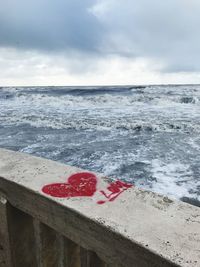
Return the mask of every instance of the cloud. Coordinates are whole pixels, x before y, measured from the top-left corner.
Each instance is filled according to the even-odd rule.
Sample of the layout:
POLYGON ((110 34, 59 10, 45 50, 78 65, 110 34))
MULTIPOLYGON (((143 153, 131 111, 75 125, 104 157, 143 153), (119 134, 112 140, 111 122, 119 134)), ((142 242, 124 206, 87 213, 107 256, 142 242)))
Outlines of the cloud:
POLYGON ((200 2, 197 0, 170 0, 166 1, 154 0, 142 0, 138 1, 134 0, 109 0, 103 0, 93 7, 93 12, 107 29, 107 41, 106 46, 108 51, 114 51, 129 56, 151 58, 155 60, 163 62, 163 69, 170 72, 185 71, 200 71, 200 55, 199 51, 200 43, 200 2))
POLYGON ((13 47, 22 51, 29 50, 39 51, 39 53, 49 54, 61 53, 69 63, 68 67, 73 72, 88 71, 88 69, 94 66, 98 60, 114 57, 122 57, 133 60, 144 59, 152 61, 159 66, 161 72, 200 72, 200 33, 200 4, 199 0, 170 0, 166 1, 156 0, 82 0, 1 0, 0 11, 0 47, 13 47), (87 63, 84 68, 83 60, 87 63))
POLYGON ((161 73, 156 70, 157 65, 155 62, 144 59, 138 59, 132 60, 132 58, 121 57, 117 55, 112 55, 105 57, 97 57, 95 61, 92 61, 86 57, 78 55, 67 59, 60 54, 56 53, 52 54, 35 51, 21 50, 10 48, 0 48, 0 86, 40 86, 55 85, 59 86, 74 85, 125 85, 147 84, 192 83, 199 83, 200 79, 200 74, 196 73, 161 73))
POLYGON ((76 0, 71 1, 63 0, 1 0, 0 13, 0 46, 12 46, 22 49, 55 50, 79 50, 85 52, 89 51, 91 54, 96 51, 98 46, 99 36, 102 31, 102 27, 94 15, 88 11, 92 4, 93 0, 86 0, 82 1, 76 0))

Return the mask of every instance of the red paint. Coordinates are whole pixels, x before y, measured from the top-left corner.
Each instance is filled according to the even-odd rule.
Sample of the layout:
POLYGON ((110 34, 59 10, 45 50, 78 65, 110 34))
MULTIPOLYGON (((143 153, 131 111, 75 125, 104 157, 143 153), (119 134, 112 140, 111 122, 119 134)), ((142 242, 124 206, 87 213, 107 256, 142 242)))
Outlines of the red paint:
MULTIPOLYGON (((109 185, 107 188, 111 193, 110 194, 106 194, 103 190, 99 191, 108 199, 108 201, 113 201, 123 192, 129 188, 131 188, 133 185, 132 184, 128 184, 124 182, 117 180, 119 181, 114 182, 110 184, 109 185)), ((101 204, 103 204, 107 201, 99 201, 96 203, 101 204)))
MULTIPOLYGON (((81 172, 83 173, 77 173, 69 177, 66 183, 55 183, 47 185, 42 188, 42 190, 44 193, 54 197, 64 198, 77 197, 91 197, 96 193, 97 178, 94 174, 86 172, 81 172)), ((115 200, 119 195, 129 188, 133 186, 132 184, 128 184, 119 180, 112 183, 111 183, 107 186, 107 190, 111 192, 112 193, 106 193, 102 190, 100 190, 100 193, 107 199, 105 200, 100 200, 96 203, 102 205, 108 201, 110 202, 115 200)))
POLYGON ((82 172, 84 173, 78 173, 73 175, 69 177, 67 183, 55 183, 47 185, 42 188, 42 191, 46 194, 50 195, 54 197, 66 198, 69 197, 80 197, 84 196, 89 197, 93 196, 96 191, 97 178, 94 174, 86 172, 82 172))
POLYGON ((103 204, 107 201, 98 201, 97 204, 103 204))

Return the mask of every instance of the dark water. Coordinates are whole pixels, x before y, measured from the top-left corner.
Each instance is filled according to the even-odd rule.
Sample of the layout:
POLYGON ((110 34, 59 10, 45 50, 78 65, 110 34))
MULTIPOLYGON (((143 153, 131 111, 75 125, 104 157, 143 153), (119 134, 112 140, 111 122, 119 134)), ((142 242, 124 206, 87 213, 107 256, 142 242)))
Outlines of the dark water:
POLYGON ((25 152, 84 168, 93 171, 97 171, 109 176, 134 183, 138 186, 198 205, 200 200, 200 86, 183 86, 150 86, 128 87, 58 87, 0 88, 0 147, 8 148, 13 150, 25 152))

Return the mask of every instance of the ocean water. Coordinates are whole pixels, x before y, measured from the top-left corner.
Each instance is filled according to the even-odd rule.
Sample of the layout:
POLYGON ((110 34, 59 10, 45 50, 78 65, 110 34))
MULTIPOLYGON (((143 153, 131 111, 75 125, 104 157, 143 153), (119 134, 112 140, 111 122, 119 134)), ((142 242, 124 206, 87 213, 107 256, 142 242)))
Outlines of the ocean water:
POLYGON ((134 184, 138 187, 156 192, 200 206, 200 86, 194 85, 170 86, 152 86, 82 87, 1 87, 0 92, 0 147, 28 153, 80 167, 88 170, 102 173, 114 179, 120 179, 134 184))

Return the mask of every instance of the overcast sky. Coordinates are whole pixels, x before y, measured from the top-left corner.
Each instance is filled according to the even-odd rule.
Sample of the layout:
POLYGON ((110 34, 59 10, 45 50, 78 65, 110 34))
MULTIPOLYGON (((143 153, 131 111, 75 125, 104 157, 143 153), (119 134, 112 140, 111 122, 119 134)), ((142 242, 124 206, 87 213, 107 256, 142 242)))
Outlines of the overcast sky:
POLYGON ((95 0, 0 0, 0 86, 8 85, 85 85, 118 84, 194 83, 200 83, 200 0, 194 0, 95 0))

